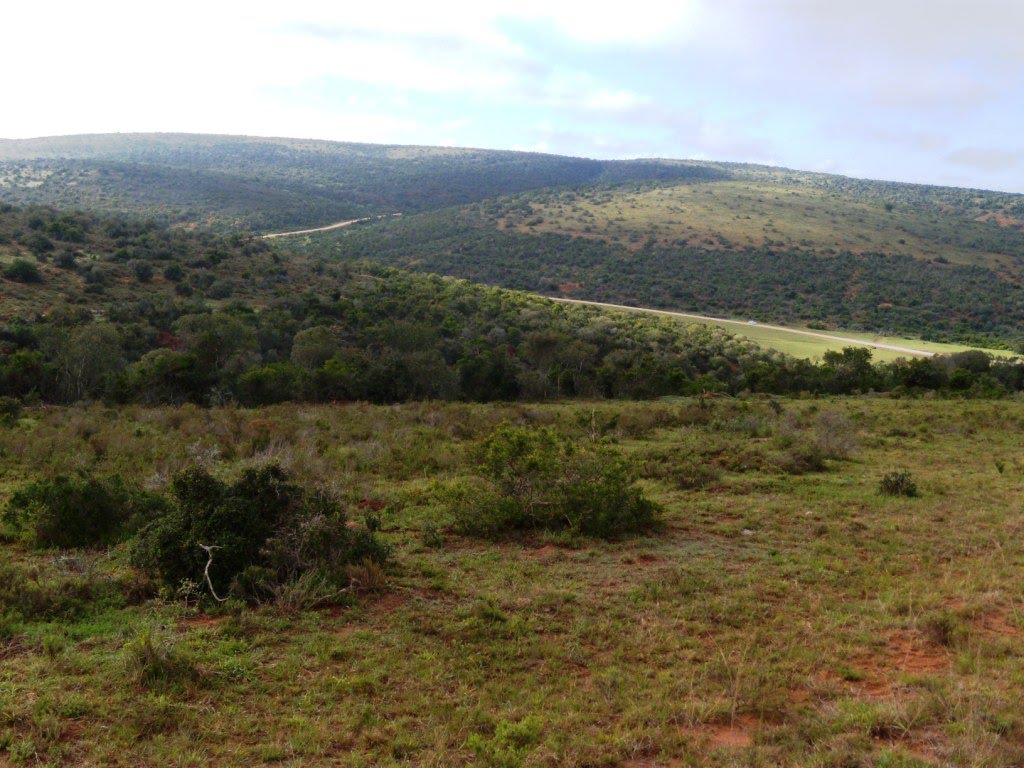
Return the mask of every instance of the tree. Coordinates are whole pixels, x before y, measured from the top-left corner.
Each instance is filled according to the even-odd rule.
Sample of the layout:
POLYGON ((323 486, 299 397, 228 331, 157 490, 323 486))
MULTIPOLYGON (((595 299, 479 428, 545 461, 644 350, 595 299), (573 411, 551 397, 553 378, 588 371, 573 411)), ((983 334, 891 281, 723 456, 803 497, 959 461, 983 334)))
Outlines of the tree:
POLYGON ((94 323, 71 330, 64 339, 57 342, 54 360, 58 373, 58 385, 64 401, 73 402, 112 393, 116 376, 125 368, 125 362, 120 335, 112 325, 101 323, 94 323))
POLYGON ((308 370, 316 370, 325 364, 340 348, 340 335, 337 329, 327 326, 316 326, 297 332, 292 342, 291 357, 292 362, 308 370))
POLYGON ((208 383, 226 385, 259 361, 257 340, 253 329, 235 317, 221 313, 213 314, 192 314, 181 317, 173 326, 174 332, 182 341, 184 350, 195 357, 198 370, 206 372, 208 383))

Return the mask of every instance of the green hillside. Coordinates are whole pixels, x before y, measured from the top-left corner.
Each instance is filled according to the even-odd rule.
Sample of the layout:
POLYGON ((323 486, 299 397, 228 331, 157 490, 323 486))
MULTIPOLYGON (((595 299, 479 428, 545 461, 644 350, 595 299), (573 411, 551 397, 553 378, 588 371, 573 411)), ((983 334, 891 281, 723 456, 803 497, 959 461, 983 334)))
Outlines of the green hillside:
POLYGON ((711 177, 725 173, 687 163, 654 163, 606 162, 534 153, 472 149, 358 144, 308 140, 174 134, 121 134, 0 141, 0 199, 19 204, 39 203, 98 211, 152 215, 169 221, 251 230, 281 229, 321 225, 342 219, 432 209, 535 189, 586 183, 600 180, 711 177))
MULTIPOLYGON (((364 260, 545 294, 827 329, 840 329, 978 346, 1020 348, 1024 323, 1024 195, 873 181, 744 164, 670 160, 603 161, 508 151, 354 144, 306 140, 170 134, 84 136, 0 142, 0 199, 17 204, 45 203, 68 209, 142 215, 183 227, 222 232, 302 230, 339 221, 398 213, 403 216, 288 241, 312 257, 364 260)), ((249 291, 241 276, 210 271, 218 293, 249 291)))
POLYGON ((299 255, 274 242, 247 235, 219 235, 115 217, 0 205, 0 396, 25 401, 73 402, 100 398, 108 402, 265 404, 286 401, 533 400, 563 397, 635 398, 749 390, 768 393, 948 390, 975 395, 1020 391, 1024 367, 982 355, 871 366, 869 350, 826 353, 818 364, 786 357, 722 330, 691 322, 568 305, 517 292, 381 266, 369 261, 340 261, 318 251, 299 255))
POLYGON ((8 207, 0 215, 0 397, 61 402, 101 398, 111 402, 180 403, 367 400, 377 402, 435 399, 490 401, 574 396, 634 398, 742 388, 744 375, 782 358, 723 331, 642 317, 612 318, 593 308, 558 305, 536 297, 433 276, 421 276, 369 264, 335 264, 316 257, 298 256, 247 236, 218 236, 121 219, 8 207))
POLYGON ((1018 345, 1024 323, 1024 295, 1019 284, 985 267, 916 258, 904 253, 824 253, 810 247, 725 247, 720 243, 699 245, 658 243, 638 236, 636 245, 601 236, 601 226, 594 227, 592 237, 541 231, 543 215, 528 219, 521 230, 499 224, 525 216, 531 204, 506 199, 464 209, 432 212, 296 239, 293 246, 343 259, 372 259, 391 265, 552 295, 761 321, 879 333, 987 346, 1018 345))

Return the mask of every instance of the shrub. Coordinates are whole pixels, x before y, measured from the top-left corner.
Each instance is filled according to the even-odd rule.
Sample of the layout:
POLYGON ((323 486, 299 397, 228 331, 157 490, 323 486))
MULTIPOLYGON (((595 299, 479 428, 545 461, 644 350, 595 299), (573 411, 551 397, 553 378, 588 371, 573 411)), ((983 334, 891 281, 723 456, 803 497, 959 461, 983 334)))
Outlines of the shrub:
POLYGON ((916 484, 909 471, 903 470, 888 472, 880 481, 879 492, 884 495, 896 496, 913 497, 917 496, 918 492, 916 484))
POLYGON ((233 484, 224 483, 198 467, 179 473, 171 483, 175 506, 172 512, 141 531, 132 555, 135 563, 156 573, 166 586, 173 588, 185 581, 206 584, 206 565, 210 561, 209 578, 217 595, 230 594, 249 601, 272 600, 281 585, 292 584, 304 577, 307 585, 317 585, 317 594, 340 593, 349 585, 347 566, 367 560, 380 564, 386 561, 389 550, 367 530, 348 528, 345 510, 332 498, 320 492, 308 492, 292 482, 287 473, 275 464, 248 470, 233 484), (200 545, 216 546, 212 560, 200 545))
POLYGON ((814 429, 814 442, 825 457, 835 459, 847 459, 857 448, 856 428, 852 421, 844 414, 838 411, 830 410, 820 411, 817 417, 814 429))
POLYGON ((114 606, 122 606, 126 601, 121 584, 90 569, 77 573, 64 572, 55 564, 40 568, 29 568, 14 564, 0 564, 0 617, 7 619, 14 617, 28 622, 72 619, 92 610, 100 610, 114 606))
POLYGON ((0 396, 0 425, 8 425, 13 423, 21 416, 22 404, 18 399, 8 396, 0 396))
POLYGON ((31 262, 24 259, 16 259, 3 270, 3 275, 6 279, 17 282, 26 283, 37 283, 42 282, 42 276, 37 266, 31 262))
POLYGON ((773 462, 776 468, 783 473, 794 475, 800 475, 811 472, 820 472, 826 469, 824 453, 815 442, 798 441, 787 449, 774 457, 773 462))
POLYGON ((680 452, 678 449, 649 451, 644 458, 641 473, 641 477, 662 479, 680 489, 697 489, 706 488, 720 481, 723 473, 720 468, 704 460, 698 455, 680 452))
POLYGON ((476 733, 470 734, 466 744, 482 764, 491 768, 514 768, 522 765, 529 754, 539 743, 542 731, 541 723, 535 716, 529 716, 519 722, 501 721, 497 724, 493 737, 488 738, 476 733))
POLYGON ((966 639, 968 632, 964 621, 952 611, 946 609, 923 617, 921 627, 926 637, 933 643, 948 647, 953 647, 961 643, 966 639))
POLYGON ((100 477, 82 474, 40 480, 16 490, 8 503, 3 515, 4 521, 21 532, 31 545, 39 547, 87 547, 106 546, 120 541, 150 520, 166 512, 167 506, 161 496, 132 488, 118 476, 100 477))
POLYGON ((478 466, 480 477, 448 487, 444 494, 454 513, 457 527, 466 533, 494 538, 518 529, 565 530, 605 538, 650 528, 656 523, 659 509, 635 484, 635 473, 620 453, 606 446, 595 446, 578 449, 548 427, 530 428, 501 424, 481 445, 478 466))

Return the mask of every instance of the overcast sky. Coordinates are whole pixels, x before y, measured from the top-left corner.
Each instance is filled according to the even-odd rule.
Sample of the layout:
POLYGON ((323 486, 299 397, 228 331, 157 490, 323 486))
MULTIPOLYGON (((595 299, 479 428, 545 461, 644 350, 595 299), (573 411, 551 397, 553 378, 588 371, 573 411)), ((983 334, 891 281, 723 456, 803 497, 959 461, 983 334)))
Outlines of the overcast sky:
POLYGON ((744 161, 878 178, 1024 192, 1024 0, 636 0, 608 3, 537 0, 411 3, 365 0, 356 3, 295 0, 132 2, 12 2, 5 10, 0 62, 4 76, 0 137, 15 138, 98 132, 177 131, 533 150, 599 158, 664 157, 744 161))

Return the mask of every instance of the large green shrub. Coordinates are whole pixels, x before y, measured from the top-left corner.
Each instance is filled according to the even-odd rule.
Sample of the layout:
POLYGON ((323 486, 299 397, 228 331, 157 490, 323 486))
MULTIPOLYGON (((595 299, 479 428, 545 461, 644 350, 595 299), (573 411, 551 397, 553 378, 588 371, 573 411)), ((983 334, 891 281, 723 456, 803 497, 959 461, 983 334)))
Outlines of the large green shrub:
POLYGON ((334 499, 317 492, 309 492, 292 482, 286 471, 275 465, 246 470, 235 483, 225 483, 199 468, 187 469, 172 480, 175 509, 140 532, 132 557, 137 565, 155 572, 166 585, 173 588, 185 581, 203 584, 210 555, 203 547, 214 547, 208 575, 218 595, 232 594, 245 599, 270 599, 278 586, 294 581, 304 574, 314 572, 342 590, 347 585, 346 566, 368 560, 379 563, 386 561, 387 549, 367 531, 349 528, 344 510, 334 499))
POLYGON ((37 266, 33 263, 24 259, 16 259, 5 267, 2 273, 5 278, 12 281, 24 283, 35 283, 42 282, 42 276, 37 266))
POLYGON ((464 532, 494 538, 518 529, 565 530, 592 536, 609 537, 651 528, 657 521, 659 509, 636 485, 636 474, 622 454, 608 446, 592 445, 577 447, 548 427, 530 428, 501 424, 480 446, 477 479, 447 488, 447 497, 455 515, 457 527, 464 532))
POLYGON ((16 530, 33 546, 70 548, 106 546, 122 540, 150 520, 166 512, 167 506, 163 497, 131 487, 118 476, 99 477, 82 474, 36 481, 15 491, 5 509, 2 519, 16 530))

